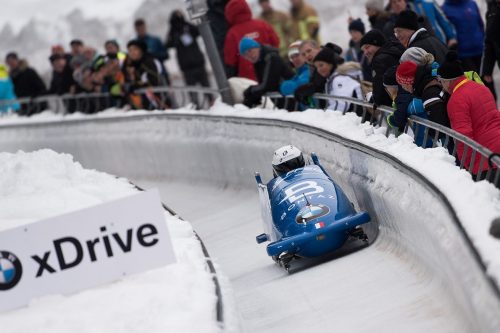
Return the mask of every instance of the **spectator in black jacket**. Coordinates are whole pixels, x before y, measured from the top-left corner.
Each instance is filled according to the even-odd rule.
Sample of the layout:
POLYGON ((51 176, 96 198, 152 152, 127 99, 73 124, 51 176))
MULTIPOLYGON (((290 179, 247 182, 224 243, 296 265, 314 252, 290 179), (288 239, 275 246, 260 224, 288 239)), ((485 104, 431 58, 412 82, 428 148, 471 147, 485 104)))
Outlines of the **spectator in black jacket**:
POLYGON ((206 1, 208 8, 207 17, 210 23, 210 27, 212 31, 216 45, 222 60, 224 59, 224 47, 225 37, 229 28, 224 12, 225 6, 229 1, 227 0, 208 0, 206 1))
MULTIPOLYGON (((124 65, 125 67, 125 80, 129 92, 132 92, 137 89, 145 88, 164 85, 165 80, 161 73, 162 67, 159 61, 147 52, 147 44, 140 40, 130 40, 127 45, 128 55, 124 65)), ((135 105, 136 108, 143 108, 148 109, 164 107, 157 95, 147 93, 142 95, 141 105, 135 105)))
POLYGON ((294 73, 280 56, 278 50, 269 46, 261 45, 251 38, 243 37, 239 44, 239 51, 242 56, 253 64, 259 84, 251 86, 244 91, 244 104, 249 107, 253 107, 259 105, 262 97, 265 93, 279 91, 279 87, 282 81, 293 77, 294 73))
POLYGON ((49 93, 54 94, 61 95, 72 92, 74 89, 75 83, 73 79, 73 73, 71 69, 67 63, 67 58, 64 54, 56 53, 50 56, 49 59, 53 68, 52 79, 50 84, 49 93))
MULTIPOLYGON (((185 85, 192 86, 199 84, 204 87, 209 87, 208 75, 205 66, 205 58, 199 47, 197 40, 199 33, 198 28, 186 21, 183 14, 180 10, 176 10, 171 14, 170 21, 170 29, 167 36, 166 48, 175 48, 177 53, 177 60, 184 77, 185 85)), ((191 97, 193 103, 197 104, 197 95, 195 92, 191 97)))
POLYGON ((424 28, 419 28, 418 17, 416 13, 410 10, 405 10, 399 14, 394 25, 394 32, 397 38, 405 48, 415 47, 419 47, 432 54, 437 62, 441 64, 445 60, 445 56, 448 51, 447 46, 434 36, 433 36, 424 28))
MULTIPOLYGON (((37 73, 33 68, 29 67, 27 61, 19 58, 16 52, 9 52, 6 57, 6 62, 9 67, 9 74, 13 82, 15 94, 18 98, 29 97, 34 98, 46 94, 47 90, 45 84, 37 73)), ((22 104, 18 114, 23 115, 30 115, 38 111, 45 109, 46 105, 45 103, 41 104, 31 104, 22 104)))
POLYGON ((361 47, 371 66, 373 75, 373 102, 376 106, 381 105, 392 106, 392 100, 385 90, 383 82, 384 73, 391 67, 398 64, 401 56, 404 50, 403 46, 398 42, 390 40, 387 41, 382 32, 378 30, 371 30, 363 36, 360 43, 361 47))
POLYGON ((488 3, 488 10, 486 14, 486 34, 484 44, 484 50, 481 68, 481 74, 485 84, 492 91, 496 101, 497 97, 495 90, 493 78, 493 73, 496 62, 500 69, 500 0, 490 0, 488 3))
POLYGON ((362 67, 363 76, 363 80, 372 82, 372 75, 370 66, 360 47, 360 43, 361 39, 365 33, 365 28, 363 22, 359 19, 350 20, 348 28, 351 38, 349 42, 349 47, 345 55, 345 60, 358 62, 362 67))
MULTIPOLYGON (((372 30, 376 29, 382 31, 387 23, 389 22, 390 18, 389 13, 385 10, 383 0, 368 0, 365 5, 367 15, 369 19, 372 30)), ((385 36, 386 38, 390 38, 390 36, 385 36)))
POLYGON ((6 55, 6 62, 9 67, 9 74, 13 82, 16 96, 20 98, 23 97, 35 97, 46 94, 47 90, 45 84, 37 73, 33 68, 29 67, 25 59, 19 59, 17 53, 12 52, 6 55))

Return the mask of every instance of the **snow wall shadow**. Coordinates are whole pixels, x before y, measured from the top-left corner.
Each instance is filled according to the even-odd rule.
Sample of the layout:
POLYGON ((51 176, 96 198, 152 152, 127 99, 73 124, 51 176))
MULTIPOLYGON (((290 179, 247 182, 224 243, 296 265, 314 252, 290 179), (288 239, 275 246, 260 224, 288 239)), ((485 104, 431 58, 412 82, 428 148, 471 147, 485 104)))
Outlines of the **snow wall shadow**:
POLYGON ((359 209, 367 210, 375 221, 369 228, 368 232, 372 239, 378 232, 378 238, 372 245, 410 266, 423 284, 437 284, 446 291, 475 331, 489 332, 500 331, 500 304, 497 291, 486 276, 478 258, 457 224, 457 217, 440 193, 428 182, 419 178, 418 174, 389 156, 341 137, 299 124, 273 120, 186 114, 175 113, 118 117, 100 117, 87 119, 5 126, 0 127, 0 150, 14 152, 20 149, 27 151, 46 148, 71 154, 87 168, 93 168, 132 179, 171 180, 193 184, 204 183, 220 188, 243 189, 255 189, 254 172, 260 171, 265 181, 271 177, 270 159, 275 148, 292 143, 307 153, 316 152, 325 168, 340 185, 359 209))

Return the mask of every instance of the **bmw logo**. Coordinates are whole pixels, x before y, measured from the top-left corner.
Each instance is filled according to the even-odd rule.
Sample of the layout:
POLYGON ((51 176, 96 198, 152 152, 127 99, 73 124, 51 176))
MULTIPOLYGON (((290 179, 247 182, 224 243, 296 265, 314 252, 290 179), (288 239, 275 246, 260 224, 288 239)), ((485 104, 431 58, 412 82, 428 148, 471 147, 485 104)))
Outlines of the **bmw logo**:
POLYGON ((22 275, 22 266, 20 260, 13 254, 7 251, 0 251, 0 291, 8 290, 16 286, 20 280, 22 275))

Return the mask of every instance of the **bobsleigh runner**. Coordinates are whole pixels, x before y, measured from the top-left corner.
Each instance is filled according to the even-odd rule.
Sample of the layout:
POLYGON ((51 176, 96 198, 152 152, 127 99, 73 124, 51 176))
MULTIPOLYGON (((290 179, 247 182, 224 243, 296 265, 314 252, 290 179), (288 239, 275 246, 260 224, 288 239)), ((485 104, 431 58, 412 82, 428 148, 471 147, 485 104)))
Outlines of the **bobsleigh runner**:
POLYGON ((261 213, 264 224, 264 233, 256 237, 257 243, 270 242, 267 246, 267 252, 277 263, 289 271, 291 260, 301 258, 310 258, 322 256, 341 248, 349 238, 359 239, 368 245, 368 237, 360 226, 370 221, 370 217, 367 212, 356 212, 353 205, 341 189, 328 175, 320 164, 318 158, 315 154, 311 154, 313 164, 306 166, 301 152, 295 146, 286 146, 277 150, 273 159, 273 165, 275 177, 266 186, 257 172, 255 176, 258 186, 261 208, 261 213), (293 158, 287 160, 286 155, 297 155, 293 158), (282 167, 288 164, 290 171, 282 167))

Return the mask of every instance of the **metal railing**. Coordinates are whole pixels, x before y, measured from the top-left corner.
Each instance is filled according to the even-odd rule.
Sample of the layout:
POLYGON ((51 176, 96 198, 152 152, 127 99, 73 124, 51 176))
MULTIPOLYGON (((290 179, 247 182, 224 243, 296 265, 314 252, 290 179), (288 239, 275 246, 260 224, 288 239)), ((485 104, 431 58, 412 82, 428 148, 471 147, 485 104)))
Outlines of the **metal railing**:
MULTIPOLYGON (((47 109, 59 114, 63 114, 76 112, 89 113, 94 113, 114 107, 121 108, 128 104, 128 95, 113 95, 109 93, 87 93, 69 94, 59 95, 48 95, 31 98, 24 98, 12 100, 0 100, 0 109, 5 107, 11 110, 3 113, 13 113, 16 104, 18 104, 20 114, 25 115, 30 115, 42 112, 47 109)), ((135 90, 132 94, 140 96, 148 96, 150 99, 154 94, 154 98, 158 103, 157 107, 153 103, 149 103, 143 109, 176 108, 192 103, 196 109, 201 109, 210 107, 214 100, 220 95, 218 90, 204 87, 186 87, 170 86, 168 87, 154 87, 135 90)))
MULTIPOLYGON (((493 152, 475 141, 451 129, 426 119, 411 115, 408 119, 407 123, 404 129, 404 133, 408 133, 412 130, 415 143, 420 133, 423 129, 423 137, 421 137, 421 143, 423 147, 433 148, 439 146, 443 147, 448 150, 450 154, 456 158, 456 164, 462 169, 466 169, 473 177, 476 181, 485 179, 496 186, 500 188, 500 152, 493 152), (460 155, 456 146, 463 146, 462 151, 460 155)), ((361 118, 362 122, 368 121, 375 126, 379 127, 383 126, 386 121, 386 117, 393 113, 393 109, 386 106, 379 106, 374 108, 373 104, 357 99, 346 97, 336 96, 324 94, 313 94, 314 99, 326 101, 335 100, 348 102, 363 108, 361 118)), ((265 94, 265 97, 269 98, 273 103, 275 109, 277 104, 282 105, 286 110, 290 105, 297 109, 299 104, 292 96, 284 96, 277 92, 265 94), (281 103, 277 102, 281 99, 281 103)), ((386 136, 400 134, 398 129, 387 126, 386 132, 386 136)), ((343 111, 342 114, 345 114, 349 111, 343 111)))
MULTIPOLYGON (((456 158, 456 164, 473 175, 475 180, 485 179, 500 188, 500 152, 493 152, 471 139, 451 129, 425 119, 413 115, 410 116, 404 129, 405 133, 413 132, 415 142, 420 137, 422 147, 431 147, 441 146, 448 150, 450 154, 456 158), (463 147, 461 153, 457 150, 457 146, 463 147), (419 136, 422 130, 423 136, 419 136)), ((108 93, 82 93, 78 94, 52 95, 21 99, 0 101, 0 107, 11 106, 16 103, 23 107, 28 109, 28 114, 37 113, 45 109, 50 109, 57 113, 69 113, 74 112, 93 113, 113 107, 125 107, 125 96, 115 96, 108 93)), ((193 103, 196 108, 208 108, 220 94, 218 90, 204 87, 191 87, 170 86, 168 87, 155 87, 136 90, 134 94, 142 96, 154 96, 161 108, 176 108, 193 103)), ((393 109, 385 106, 374 108, 373 104, 358 99, 322 94, 313 94, 314 99, 328 101, 333 99, 350 103, 362 107, 361 122, 369 121, 374 127, 381 127, 386 125, 386 117, 393 113, 393 109)), ((274 108, 278 105, 285 109, 298 110, 299 103, 291 96, 284 96, 276 92, 264 95, 274 102, 274 108)), ((386 136, 400 134, 398 129, 386 126, 386 136)), ((154 104, 150 104, 150 109, 154 108, 154 104)))

